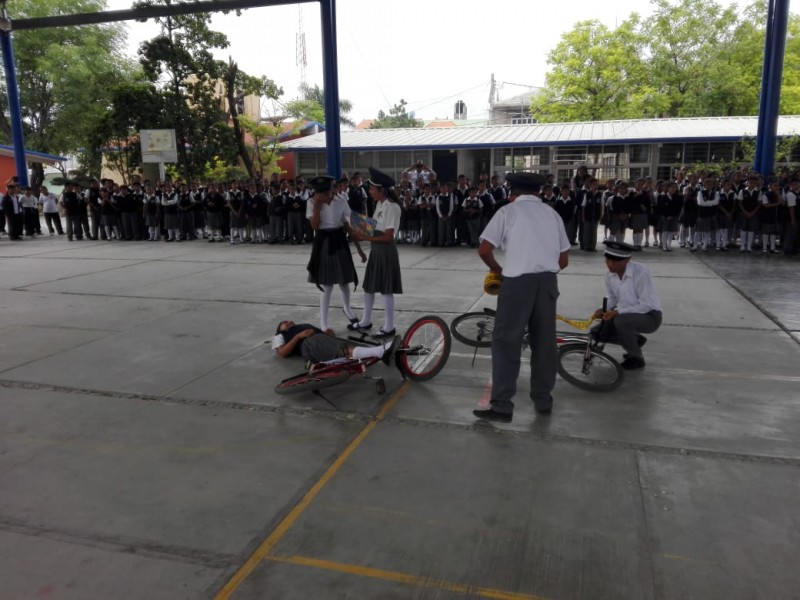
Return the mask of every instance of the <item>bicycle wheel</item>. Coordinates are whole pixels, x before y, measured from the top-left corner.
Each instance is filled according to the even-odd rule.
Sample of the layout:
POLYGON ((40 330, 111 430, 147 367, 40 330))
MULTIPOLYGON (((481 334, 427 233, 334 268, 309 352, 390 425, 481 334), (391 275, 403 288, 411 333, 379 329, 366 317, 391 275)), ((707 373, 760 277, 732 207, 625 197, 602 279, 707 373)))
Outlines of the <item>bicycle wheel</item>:
POLYGON ((589 355, 587 359, 587 343, 573 343, 563 345, 559 347, 558 373, 568 382, 576 386, 589 391, 603 392, 610 391, 618 387, 623 381, 624 372, 618 362, 611 356, 594 348, 588 349, 589 355))
POLYGON ((322 389, 336 385, 345 381, 350 377, 350 373, 346 371, 336 370, 330 370, 313 374, 305 373, 288 378, 280 382, 275 388, 275 392, 280 395, 285 395, 322 389))
POLYGON ((454 318, 450 326, 453 336, 461 342, 472 347, 483 348, 491 347, 492 336, 494 325, 494 316, 484 313, 473 312, 475 313, 465 313, 454 318))
POLYGON ((420 381, 428 380, 438 374, 447 362, 451 347, 451 337, 446 322, 436 316, 424 316, 414 322, 406 332, 403 338, 401 347, 397 352, 398 365, 402 372, 410 379, 420 381))

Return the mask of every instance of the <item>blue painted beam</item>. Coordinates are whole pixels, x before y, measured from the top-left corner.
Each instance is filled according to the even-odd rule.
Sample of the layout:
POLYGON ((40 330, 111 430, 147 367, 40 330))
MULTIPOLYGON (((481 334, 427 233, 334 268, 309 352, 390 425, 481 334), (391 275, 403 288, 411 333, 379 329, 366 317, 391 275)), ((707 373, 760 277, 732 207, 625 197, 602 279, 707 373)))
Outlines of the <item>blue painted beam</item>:
POLYGON ((769 0, 761 91, 758 132, 754 165, 756 171, 765 176, 769 175, 774 169, 777 140, 777 124, 780 111, 780 96, 789 12, 789 0, 769 0))
POLYGON ((11 38, 10 23, 7 19, 5 13, 0 18, 0 47, 2 55, 7 87, 9 107, 9 114, 14 152, 16 171, 21 186, 26 187, 29 183, 27 162, 25 156, 24 134, 23 129, 21 111, 11 38))
POLYGON ((327 174, 338 179, 342 174, 342 159, 338 83, 338 58, 336 28, 335 0, 320 0, 321 18, 323 41, 323 72, 325 103, 325 116, 327 163, 327 174))

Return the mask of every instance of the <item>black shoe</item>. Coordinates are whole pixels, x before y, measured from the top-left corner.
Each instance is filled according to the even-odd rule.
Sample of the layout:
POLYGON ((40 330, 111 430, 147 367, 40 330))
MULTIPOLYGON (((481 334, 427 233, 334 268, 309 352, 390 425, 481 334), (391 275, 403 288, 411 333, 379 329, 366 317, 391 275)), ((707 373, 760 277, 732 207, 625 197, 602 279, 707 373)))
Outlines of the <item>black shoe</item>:
POLYGON ((356 317, 352 317, 354 318, 347 317, 347 316, 346 312, 345 315, 351 325, 354 325, 358 323, 359 321, 360 320, 356 317))
POLYGON ((551 414, 552 410, 553 399, 551 395, 550 398, 550 402, 549 406, 543 407, 536 406, 535 409, 536 413, 540 415, 545 416, 551 414))
POLYGON ((398 346, 400 342, 400 336, 395 336, 388 348, 385 347, 383 355, 381 359, 384 364, 388 366, 390 365, 391 359, 398 346))
POLYGON ((643 358, 635 357, 628 355, 620 366, 626 370, 633 370, 645 367, 645 362, 643 358))
POLYGON ((365 325, 360 325, 358 321, 347 325, 347 329, 353 331, 363 331, 368 330, 372 328, 372 323, 365 325))
POLYGON ((392 330, 386 331, 381 327, 377 333, 376 332, 375 337, 385 337, 394 336, 396 333, 396 329, 393 328, 392 330))
POLYGON ((478 418, 490 421, 494 421, 506 423, 512 422, 513 417, 513 413, 502 413, 490 408, 491 409, 473 410, 473 415, 478 418))

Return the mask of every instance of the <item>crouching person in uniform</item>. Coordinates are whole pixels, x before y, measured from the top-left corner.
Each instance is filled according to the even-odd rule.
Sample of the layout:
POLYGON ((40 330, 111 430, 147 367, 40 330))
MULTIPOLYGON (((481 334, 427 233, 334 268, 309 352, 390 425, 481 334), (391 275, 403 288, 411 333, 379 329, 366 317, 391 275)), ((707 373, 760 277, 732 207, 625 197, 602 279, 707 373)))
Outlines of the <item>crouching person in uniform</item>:
POLYGON ((605 255, 608 272, 605 280, 608 299, 608 311, 597 310, 594 317, 603 319, 603 323, 592 330, 600 342, 619 342, 626 351, 621 366, 628 371, 646 366, 641 348, 647 340, 640 334, 656 332, 662 322, 662 310, 649 271, 644 265, 630 261, 634 247, 624 243, 607 241, 605 255))
POLYGON ((283 358, 288 358, 292 356, 301 356, 313 364, 340 358, 366 359, 372 357, 380 359, 388 365, 393 352, 399 342, 398 336, 379 346, 359 346, 347 341, 336 338, 331 330, 324 332, 320 329, 310 324, 297 324, 289 319, 279 323, 274 337, 271 346, 277 355, 283 358))

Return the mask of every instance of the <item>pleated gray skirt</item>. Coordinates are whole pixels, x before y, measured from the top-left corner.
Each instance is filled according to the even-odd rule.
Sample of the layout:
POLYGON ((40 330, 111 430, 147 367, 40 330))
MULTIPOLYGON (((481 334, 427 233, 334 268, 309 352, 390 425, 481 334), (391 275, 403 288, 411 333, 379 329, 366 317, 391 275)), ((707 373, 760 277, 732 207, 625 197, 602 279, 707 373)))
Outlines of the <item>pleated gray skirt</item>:
POLYGON ((402 294, 402 282, 398 251, 396 246, 393 242, 388 244, 372 244, 363 284, 364 291, 368 293, 393 294, 402 294))

